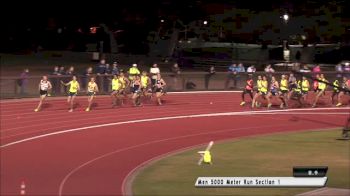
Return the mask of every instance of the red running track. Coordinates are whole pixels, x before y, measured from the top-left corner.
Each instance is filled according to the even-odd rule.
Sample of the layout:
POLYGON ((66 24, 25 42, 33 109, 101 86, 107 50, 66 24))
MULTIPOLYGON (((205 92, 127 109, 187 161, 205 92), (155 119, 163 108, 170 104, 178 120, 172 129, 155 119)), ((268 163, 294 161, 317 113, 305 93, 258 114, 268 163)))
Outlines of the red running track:
POLYGON ((347 117, 346 113, 350 108, 330 108, 326 105, 322 105, 323 108, 310 109, 310 108, 281 110, 277 109, 270 110, 262 109, 252 111, 249 107, 239 107, 239 93, 198 93, 194 94, 172 94, 165 97, 165 106, 156 106, 152 103, 139 107, 126 106, 112 109, 108 97, 97 97, 94 110, 90 112, 83 112, 86 102, 86 98, 77 98, 78 105, 74 113, 68 113, 66 107, 64 99, 48 99, 43 111, 36 113, 32 112, 38 100, 4 101, 0 103, 1 109, 1 195, 19 195, 21 182, 24 179, 26 186, 26 195, 123 195, 123 182, 130 172, 143 163, 157 156, 188 147, 206 143, 211 140, 215 141, 246 136, 278 132, 299 131, 313 129, 324 129, 343 126, 347 117))

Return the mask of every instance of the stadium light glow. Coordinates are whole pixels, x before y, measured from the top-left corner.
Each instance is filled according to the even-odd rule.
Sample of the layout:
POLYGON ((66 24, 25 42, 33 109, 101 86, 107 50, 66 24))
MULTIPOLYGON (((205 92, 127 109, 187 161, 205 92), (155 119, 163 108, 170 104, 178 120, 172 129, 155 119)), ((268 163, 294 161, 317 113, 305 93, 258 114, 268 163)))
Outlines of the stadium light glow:
POLYGON ((289 15, 288 14, 284 14, 283 16, 283 20, 286 21, 290 20, 289 19, 289 15))
POLYGON ((203 24, 206 25, 208 24, 208 21, 204 20, 206 21, 203 21, 203 24))

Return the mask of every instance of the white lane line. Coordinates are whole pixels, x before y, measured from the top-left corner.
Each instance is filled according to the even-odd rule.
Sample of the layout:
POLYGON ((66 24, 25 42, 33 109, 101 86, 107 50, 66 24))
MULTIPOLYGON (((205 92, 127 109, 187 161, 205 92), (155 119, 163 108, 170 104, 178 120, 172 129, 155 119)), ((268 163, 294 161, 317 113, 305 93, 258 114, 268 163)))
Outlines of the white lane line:
MULTIPOLYGON (((307 108, 303 109, 288 109, 274 110, 252 111, 234 112, 212 113, 203 114, 187 115, 174 116, 168 117, 164 117, 144 119, 135 120, 110 123, 82 127, 78 128, 68 129, 60 131, 44 134, 27 138, 12 142, 0 146, 0 148, 3 148, 11 146, 25 142, 39 139, 51 136, 56 135, 84 130, 103 127, 127 124, 146 122, 158 121, 178 119, 191 118, 208 117, 223 116, 246 115, 263 114, 281 112, 282 115, 282 113, 286 113, 290 111, 315 111, 328 109, 326 108, 307 108)), ((344 108, 328 108, 329 109, 340 110, 344 108)))
POLYGON ((348 112, 290 112, 286 113, 280 112, 272 112, 270 113, 271 112, 265 114, 269 114, 274 115, 274 114, 291 115, 349 115, 350 113, 348 112))
MULTIPOLYGON (((213 94, 218 93, 216 94, 223 93, 242 93, 242 91, 222 91, 218 90, 220 91, 193 91, 175 92, 167 92, 167 94, 205 94, 213 94)), ((21 102, 28 101, 37 101, 40 99, 36 97, 34 98, 14 99, 8 99, 0 100, 0 104, 11 103, 21 102)), ((52 100, 57 100, 66 99, 66 96, 60 96, 58 97, 47 97, 50 98, 52 100)), ((110 95, 98 95, 98 97, 110 97, 110 95)), ((88 98, 88 96, 78 96, 79 99, 88 98)))
POLYGON ((64 186, 67 181, 71 176, 82 168, 94 162, 112 155, 125 151, 141 147, 152 144, 168 141, 187 138, 192 137, 194 137, 202 135, 207 135, 234 131, 250 129, 261 128, 262 128, 285 127, 290 125, 270 125, 266 126, 257 126, 241 128, 231 129, 223 129, 215 131, 214 132, 210 130, 210 131, 193 134, 179 136, 175 137, 152 141, 136 145, 127 147, 120 149, 101 155, 82 164, 70 171, 63 179, 60 184, 59 189, 59 196, 63 195, 63 190, 64 186))

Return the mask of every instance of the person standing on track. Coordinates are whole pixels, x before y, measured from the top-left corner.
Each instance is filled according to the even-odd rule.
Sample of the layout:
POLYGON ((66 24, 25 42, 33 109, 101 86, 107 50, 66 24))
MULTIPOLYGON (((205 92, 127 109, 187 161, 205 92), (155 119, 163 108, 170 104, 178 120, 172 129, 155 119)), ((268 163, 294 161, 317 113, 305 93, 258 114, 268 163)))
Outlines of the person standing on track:
POLYGON ((41 107, 43 102, 47 96, 48 94, 48 90, 52 89, 52 84, 51 86, 50 80, 49 82, 47 76, 43 76, 41 80, 40 81, 38 88, 39 89, 40 99, 39 103, 37 107, 34 111, 37 112, 41 110, 41 107))
POLYGON ((344 76, 343 78, 342 87, 348 91, 343 92, 345 91, 341 91, 338 95, 338 104, 336 105, 337 107, 342 106, 342 102, 345 101, 341 99, 345 96, 343 95, 347 95, 350 96, 350 79, 348 79, 348 78, 344 76))
POLYGON ((248 77, 247 81, 246 79, 246 84, 245 88, 242 93, 242 102, 239 104, 242 106, 244 106, 246 102, 245 101, 245 94, 249 94, 251 98, 252 101, 253 99, 253 94, 254 82, 252 76, 252 74, 249 74, 248 77))
POLYGON ((69 105, 69 112, 73 112, 74 104, 74 100, 77 94, 80 89, 80 86, 77 80, 77 77, 75 76, 73 76, 71 81, 67 82, 69 83, 64 83, 62 80, 61 83, 65 86, 69 86, 69 88, 67 102, 69 105))
POLYGON ((87 112, 91 110, 92 102, 94 98, 94 97, 99 90, 98 86, 95 81, 95 78, 93 77, 91 77, 89 82, 87 86, 88 103, 88 106, 85 111, 87 111, 87 112))
POLYGON ((328 82, 325 78, 323 74, 320 74, 319 79, 320 81, 318 83, 318 89, 314 102, 312 106, 313 108, 317 106, 316 105, 319 99, 322 95, 325 95, 325 93, 327 86, 325 82, 328 82))
POLYGON ((162 78, 160 74, 157 74, 157 79, 155 85, 155 89, 157 101, 158 105, 162 105, 161 97, 164 95, 164 88, 166 85, 165 81, 162 78))

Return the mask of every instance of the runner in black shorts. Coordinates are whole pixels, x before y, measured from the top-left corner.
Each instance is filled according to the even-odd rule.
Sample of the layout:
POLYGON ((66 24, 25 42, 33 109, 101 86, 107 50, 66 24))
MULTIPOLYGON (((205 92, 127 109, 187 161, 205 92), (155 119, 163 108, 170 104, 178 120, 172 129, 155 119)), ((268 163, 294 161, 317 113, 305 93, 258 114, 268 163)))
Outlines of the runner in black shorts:
POLYGON ((282 75, 281 77, 280 86, 280 98, 282 102, 282 105, 281 103, 280 108, 288 107, 288 91, 289 93, 288 88, 289 88, 288 85, 288 81, 286 77, 286 75, 282 75))
POLYGON ((300 80, 298 81, 294 81, 292 84, 291 95, 291 99, 293 99, 297 100, 301 108, 303 105, 303 103, 301 101, 303 93, 302 95, 302 89, 301 85, 302 85, 300 80))
POLYGON ((302 98, 305 103, 307 100, 308 92, 310 88, 310 84, 306 77, 304 76, 302 77, 301 88, 302 98))
MULTIPOLYGON (((270 85, 270 89, 267 96, 271 101, 272 96, 279 96, 279 84, 277 80, 276 80, 274 76, 272 76, 271 79, 270 85)), ((268 108, 271 108, 272 104, 271 106, 271 102, 269 106, 268 104, 268 108)))
POLYGON ((155 85, 155 89, 157 101, 158 105, 162 105, 161 97, 164 95, 164 88, 166 85, 165 81, 162 78, 160 74, 157 74, 157 79, 155 85))
POLYGON ((91 77, 87 87, 88 102, 88 106, 85 111, 90 111, 92 104, 95 94, 99 91, 98 86, 95 81, 95 78, 93 77, 91 77))
POLYGON ((331 97, 331 103, 334 104, 334 98, 336 95, 337 99, 340 92, 339 88, 338 88, 340 84, 338 80, 336 79, 333 83, 333 87, 334 85, 333 90, 331 97))
POLYGON ((43 102, 48 94, 48 90, 52 88, 52 86, 50 82, 50 80, 49 82, 47 76, 43 76, 42 79, 39 84, 39 89, 40 99, 39 103, 37 107, 34 111, 37 112, 41 110, 41 107, 43 102))
POLYGON ((350 96, 350 79, 348 79, 348 78, 344 76, 343 79, 342 85, 343 89, 345 89, 348 91, 341 91, 338 95, 338 104, 336 105, 337 107, 342 106, 343 99, 342 101, 342 99, 344 95, 346 95, 350 96))
POLYGON ((242 102, 239 104, 242 106, 244 106, 246 102, 245 101, 245 94, 249 94, 251 98, 252 101, 253 99, 253 92, 254 84, 253 79, 251 73, 250 75, 249 73, 248 78, 246 81, 246 85, 242 93, 242 102))
POLYGON ((132 99, 135 107, 136 106, 141 106, 140 100, 141 90, 141 80, 139 75, 137 75, 133 77, 133 79, 131 87, 132 95, 132 99))

